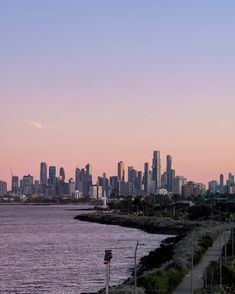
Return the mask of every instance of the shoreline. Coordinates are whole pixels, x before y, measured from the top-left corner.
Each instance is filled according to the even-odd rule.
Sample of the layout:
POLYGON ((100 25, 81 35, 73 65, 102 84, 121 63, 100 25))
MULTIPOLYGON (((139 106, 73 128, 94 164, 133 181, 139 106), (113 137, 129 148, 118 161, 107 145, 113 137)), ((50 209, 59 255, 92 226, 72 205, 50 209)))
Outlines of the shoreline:
POLYGON ((95 213, 90 214, 83 214, 75 216, 74 219, 82 221, 92 222, 109 225, 116 225, 124 227, 134 228, 139 229, 148 233, 152 234, 179 235, 183 235, 192 230, 195 226, 199 226, 198 223, 168 220, 164 219, 160 219, 155 217, 131 216, 123 215, 107 214, 95 213))
MULTIPOLYGON (((164 268, 164 265, 172 263, 175 255, 175 249, 180 242, 185 238, 192 229, 201 226, 197 223, 177 221, 155 218, 157 217, 130 216, 124 215, 94 213, 90 214, 84 214, 73 217, 75 219, 81 221, 85 221, 109 225, 116 225, 124 227, 135 228, 151 234, 159 234, 166 235, 165 239, 161 242, 159 246, 140 259, 137 270, 137 274, 138 278, 144 274, 164 268), (174 235, 168 237, 167 235, 174 235)), ((123 291, 128 294, 133 292, 133 271, 130 276, 123 283, 110 287, 111 291, 110 292, 115 294, 124 293, 123 291)), ((95 293, 100 294, 104 294, 106 290, 102 289, 95 293)), ((84 294, 92 294, 90 293, 81 293, 84 294)))

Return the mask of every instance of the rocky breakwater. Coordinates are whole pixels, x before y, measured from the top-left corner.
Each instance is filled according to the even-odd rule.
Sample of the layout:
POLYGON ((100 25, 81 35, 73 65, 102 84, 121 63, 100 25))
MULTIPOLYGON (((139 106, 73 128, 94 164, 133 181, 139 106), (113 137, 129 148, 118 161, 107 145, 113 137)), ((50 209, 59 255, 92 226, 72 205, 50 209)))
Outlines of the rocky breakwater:
POLYGON ((197 223, 188 222, 154 217, 137 216, 127 215, 107 214, 99 213, 95 213, 93 214, 85 214, 79 215, 74 218, 75 219, 82 221, 94 222, 97 223, 111 225, 117 225, 125 227, 141 229, 142 230, 149 233, 161 234, 176 235, 184 235, 195 227, 197 223))

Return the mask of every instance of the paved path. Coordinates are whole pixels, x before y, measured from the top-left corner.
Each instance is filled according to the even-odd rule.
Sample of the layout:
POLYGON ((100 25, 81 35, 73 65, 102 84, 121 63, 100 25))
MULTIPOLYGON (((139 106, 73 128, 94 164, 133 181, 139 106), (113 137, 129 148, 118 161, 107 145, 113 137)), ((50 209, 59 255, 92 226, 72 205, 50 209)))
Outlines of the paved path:
MULTIPOLYGON (((225 243, 225 239, 228 240, 230 236, 230 231, 226 231, 225 235, 223 232, 215 241, 214 240, 213 246, 206 251, 198 265, 195 266, 193 270, 193 288, 194 290, 199 289, 203 286, 203 282, 202 278, 204 270, 208 266, 211 261, 215 261, 219 259, 220 253, 220 237, 221 239, 221 249, 225 243)), ((191 279, 192 271, 190 271, 179 285, 173 292, 173 294, 188 294, 192 293, 191 290, 191 279)))

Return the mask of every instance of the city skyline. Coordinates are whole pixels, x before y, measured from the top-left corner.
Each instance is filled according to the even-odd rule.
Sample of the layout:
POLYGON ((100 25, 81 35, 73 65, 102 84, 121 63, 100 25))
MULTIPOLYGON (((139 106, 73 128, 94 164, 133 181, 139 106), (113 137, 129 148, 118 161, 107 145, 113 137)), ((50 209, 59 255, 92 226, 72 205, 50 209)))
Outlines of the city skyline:
POLYGON ((1 148, 0 157, 0 178, 10 182, 10 166, 16 174, 37 173, 39 162, 43 161, 60 166, 64 166, 69 174, 73 174, 73 167, 91 162, 97 175, 105 170, 107 174, 113 174, 116 170, 115 163, 122 160, 128 165, 135 165, 139 170, 155 146, 164 153, 172 155, 179 174, 183 174, 200 182, 205 182, 221 173, 233 172, 235 167, 235 139, 233 127, 234 123, 235 92, 234 85, 235 68, 233 28, 235 24, 234 13, 235 3, 231 0, 227 6, 211 0, 205 2, 200 0, 193 3, 186 1, 175 2, 167 0, 153 1, 124 1, 112 2, 103 0, 94 2, 72 0, 68 2, 64 0, 40 1, 33 4, 28 0, 20 1, 0 1, 0 32, 1 36, 0 79, 1 114, 0 119, 1 148))
MULTIPOLYGON (((57 163, 49 161, 42 161, 37 163, 33 168, 29 166, 24 168, 23 172, 17 174, 18 169, 16 165, 16 167, 9 166, 8 171, 6 171, 7 176, 6 178, 0 177, 0 180, 5 181, 10 187, 12 179, 12 175, 22 177, 25 175, 33 175, 35 178, 35 180, 40 180, 43 176, 45 181, 47 173, 49 178, 49 167, 56 168, 56 175, 60 177, 60 168, 64 169, 66 172, 66 178, 67 180, 71 178, 75 179, 75 169, 88 164, 92 166, 92 169, 94 178, 98 178, 100 176, 105 173, 109 176, 118 176, 118 171, 120 162, 123 166, 124 176, 124 180, 127 180, 128 167, 134 167, 135 169, 144 173, 145 163, 148 163, 148 169, 151 170, 153 169, 153 158, 149 157, 147 161, 143 161, 142 164, 137 165, 134 163, 127 163, 127 161, 121 160, 116 161, 118 162, 113 162, 112 161, 113 165, 111 169, 98 169, 93 162, 88 160, 83 162, 83 163, 68 167, 60 163, 63 161, 57 162, 57 163), (40 170, 38 167, 43 164, 46 164, 48 170, 46 171, 44 176, 40 174, 40 170)), ((195 175, 194 177, 190 177, 186 172, 179 172, 179 169, 177 165, 177 175, 184 175, 190 180, 203 183, 207 185, 209 181, 215 180, 219 180, 218 176, 222 174, 225 176, 235 173, 233 170, 228 170, 222 171, 220 170, 216 173, 212 174, 212 176, 207 178, 203 181, 201 175, 195 175)), ((167 160, 170 156, 170 167, 172 164, 172 160, 174 160, 174 166, 176 167, 177 160, 173 159, 172 155, 166 154, 161 153, 160 161, 160 165, 161 175, 166 172, 167 175, 167 160)))

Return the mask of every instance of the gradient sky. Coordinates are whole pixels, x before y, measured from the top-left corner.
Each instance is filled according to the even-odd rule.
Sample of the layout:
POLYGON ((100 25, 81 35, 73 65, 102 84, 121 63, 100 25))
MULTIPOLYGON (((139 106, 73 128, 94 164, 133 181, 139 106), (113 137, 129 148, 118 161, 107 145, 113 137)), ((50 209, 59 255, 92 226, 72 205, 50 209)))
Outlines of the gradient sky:
POLYGON ((117 161, 122 160, 138 169, 143 169, 144 162, 151 160, 153 150, 161 150, 162 160, 169 152, 173 157, 173 164, 178 175, 183 175, 192 180, 205 182, 216 177, 221 173, 235 172, 235 114, 235 16, 235 0, 178 0, 141 0, 96 1, 86 0, 0 0, 0 137, 0 179, 10 181, 10 166, 16 175, 22 176, 29 173, 38 178, 40 161, 45 161, 50 165, 64 166, 67 177, 73 177, 75 166, 83 167, 88 161, 92 164, 95 176, 105 171, 109 175, 117 173, 117 161))

